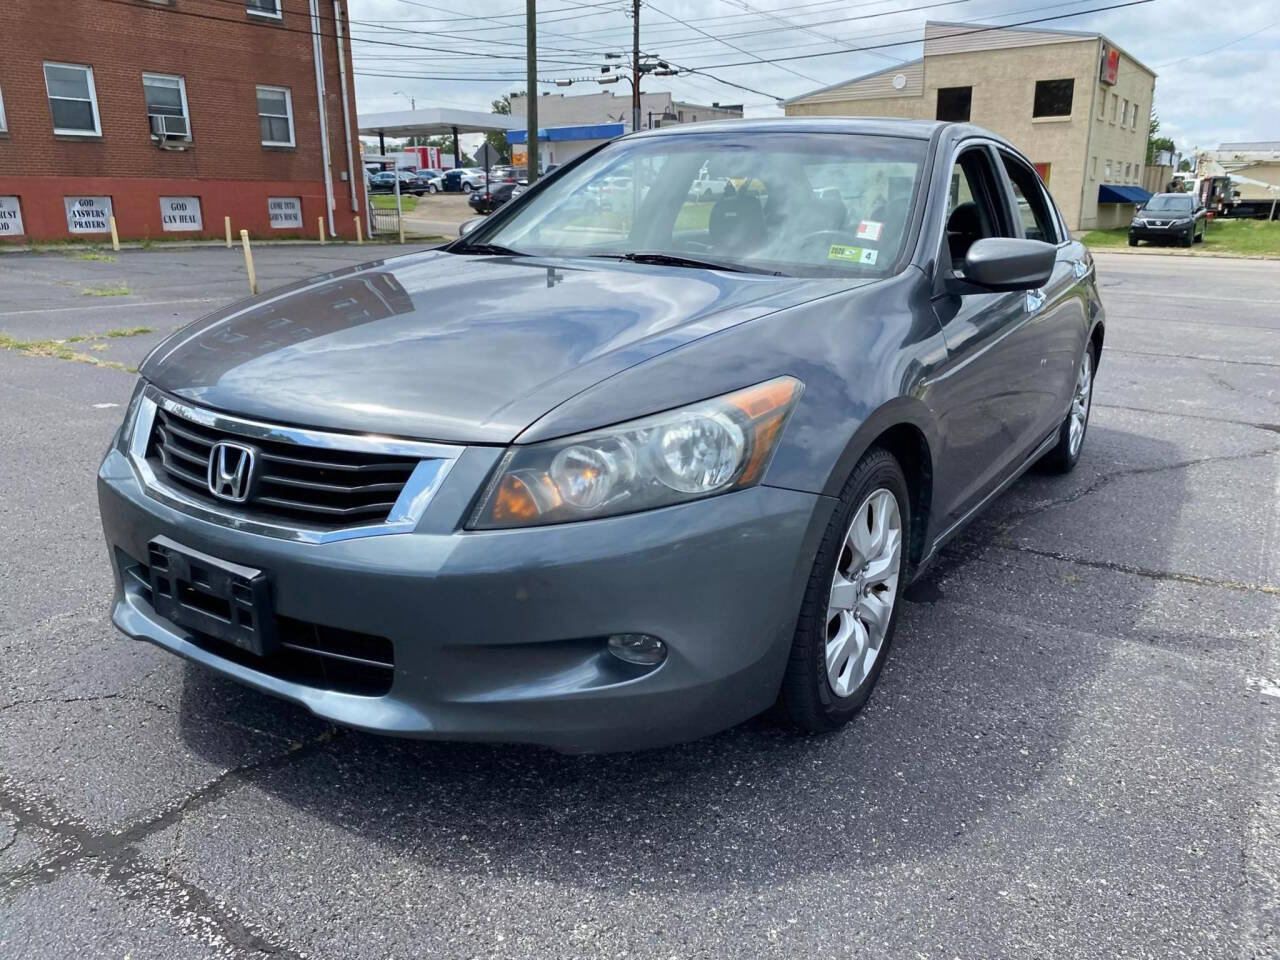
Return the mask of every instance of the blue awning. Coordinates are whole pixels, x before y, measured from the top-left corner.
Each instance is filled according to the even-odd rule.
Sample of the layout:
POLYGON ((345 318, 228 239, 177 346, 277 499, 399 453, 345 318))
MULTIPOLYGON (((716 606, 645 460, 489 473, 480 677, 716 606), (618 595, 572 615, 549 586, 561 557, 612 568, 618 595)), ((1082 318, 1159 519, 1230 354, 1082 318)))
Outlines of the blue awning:
POLYGON ((1154 194, 1136 186, 1102 184, 1099 188, 1098 203, 1145 204, 1154 194))
MULTIPOLYGON (((539 140, 545 142, 595 140, 607 140, 622 135, 625 131, 625 125, 621 123, 597 124, 543 128, 538 129, 539 140)), ((527 130, 508 130, 506 136, 509 144, 522 144, 527 142, 527 130)))

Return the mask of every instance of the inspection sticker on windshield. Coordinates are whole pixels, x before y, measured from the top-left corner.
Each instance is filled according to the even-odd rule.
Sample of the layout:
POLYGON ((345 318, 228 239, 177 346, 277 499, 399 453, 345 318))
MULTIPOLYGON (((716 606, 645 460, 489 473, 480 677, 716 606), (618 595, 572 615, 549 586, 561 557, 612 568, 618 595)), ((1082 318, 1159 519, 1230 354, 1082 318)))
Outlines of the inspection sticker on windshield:
POLYGON ((828 259, 872 265, 876 264, 878 252, 873 249, 832 244, 828 252, 828 259))
POLYGON ((882 223, 874 221, 861 221, 858 226, 856 232, 856 238, 860 240, 869 240, 877 243, 881 237, 883 227, 882 223))

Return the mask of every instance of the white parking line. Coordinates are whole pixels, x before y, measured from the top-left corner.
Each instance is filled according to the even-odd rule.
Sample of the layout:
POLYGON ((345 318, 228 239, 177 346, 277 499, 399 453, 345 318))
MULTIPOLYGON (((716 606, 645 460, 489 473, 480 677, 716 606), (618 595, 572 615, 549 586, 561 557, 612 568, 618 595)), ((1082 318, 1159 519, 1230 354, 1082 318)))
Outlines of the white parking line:
MULTIPOLYGON (((205 297, 155 301, 149 301, 94 305, 90 308, 83 306, 73 306, 0 312, 0 318, 27 315, 66 312, 85 312, 90 309, 97 311, 102 309, 150 307, 183 304, 217 302, 224 298, 211 298, 205 297)), ((235 300, 235 296, 227 296, 226 300, 235 300)))

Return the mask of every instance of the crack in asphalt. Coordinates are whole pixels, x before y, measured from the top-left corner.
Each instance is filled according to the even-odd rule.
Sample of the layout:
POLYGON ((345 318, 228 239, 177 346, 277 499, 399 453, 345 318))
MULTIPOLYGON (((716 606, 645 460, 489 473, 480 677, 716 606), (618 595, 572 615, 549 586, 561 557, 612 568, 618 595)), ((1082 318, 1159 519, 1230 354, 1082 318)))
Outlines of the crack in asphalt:
POLYGON ((1097 408, 1113 409, 1178 418, 1186 418, 1246 427, 1280 433, 1280 423, 1269 423, 1246 421, 1181 412, 1176 412, 1124 405, 1101 403, 1096 402, 1092 405, 1097 408))
MULTIPOLYGON (((1159 570, 1112 560, 1095 560, 1057 551, 1045 550, 1007 542, 994 541, 987 545, 995 548, 1042 557, 1096 569, 1133 575, 1155 580, 1176 582, 1248 592, 1253 592, 1271 596, 1280 596, 1280 587, 1268 584, 1219 579, 1175 571, 1159 570)), ((957 552, 954 556, 967 560, 971 555, 957 552)))
POLYGON ((1238 462, 1269 457, 1280 454, 1280 446, 1245 454, 1204 457, 1166 464, 1127 468, 1099 475, 1094 481, 1079 490, 1063 496, 1037 502, 1031 506, 1011 512, 997 521, 999 532, 1003 537, 1026 519, 1051 509, 1078 501, 1104 488, 1117 481, 1128 477, 1183 470, 1210 463, 1238 462))
POLYGON ((1130 355, 1190 360, 1201 362, 1235 365, 1259 366, 1268 367, 1280 367, 1280 363, 1265 361, 1249 361, 1210 356, 1181 354, 1127 349, 1111 346, 1106 347, 1106 353, 1111 354, 1116 353, 1130 355))
MULTIPOLYGON (((153 905, 174 919, 201 927, 209 936, 221 939, 234 947, 266 955, 303 960, 303 955, 269 939, 199 886, 145 862, 138 846, 145 840, 171 826, 181 823, 188 815, 253 782, 255 776, 265 774, 292 763, 342 735, 342 730, 332 727, 312 739, 290 742, 284 751, 247 764, 232 767, 155 816, 117 832, 93 829, 78 821, 52 814, 38 801, 24 797, 18 787, 0 771, 0 809, 14 819, 14 841, 26 828, 57 837, 53 851, 18 869, 0 875, 0 883, 10 896, 19 891, 46 885, 75 870, 98 876, 129 899, 153 905)), ((131 699, 130 695, 107 695, 89 698, 67 698, 66 703, 87 700, 131 699)), ((51 698, 37 702, 58 702, 51 698)))

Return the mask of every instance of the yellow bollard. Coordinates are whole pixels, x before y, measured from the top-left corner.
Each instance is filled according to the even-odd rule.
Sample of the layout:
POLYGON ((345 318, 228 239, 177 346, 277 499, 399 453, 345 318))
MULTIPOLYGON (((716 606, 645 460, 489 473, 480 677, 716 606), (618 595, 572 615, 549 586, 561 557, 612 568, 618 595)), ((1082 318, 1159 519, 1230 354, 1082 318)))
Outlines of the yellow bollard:
POLYGON ((354 221, 355 223, 356 239, 358 245, 363 243, 361 219, 359 216, 355 216, 354 221))
POLYGON ((229 216, 224 217, 226 240, 226 248, 231 249, 233 245, 231 219, 229 216))
POLYGON ((250 290, 251 294, 258 294, 258 288, 249 239, 248 230, 242 229, 240 233, 249 281, 250 290))
POLYGON ((116 220, 114 216, 109 216, 109 227, 111 236, 113 252, 121 250, 118 234, 116 220))
POLYGON ((318 220, 318 233, 319 241, 322 245, 326 243, 326 236, 324 222, 324 218, 320 217, 318 220))

